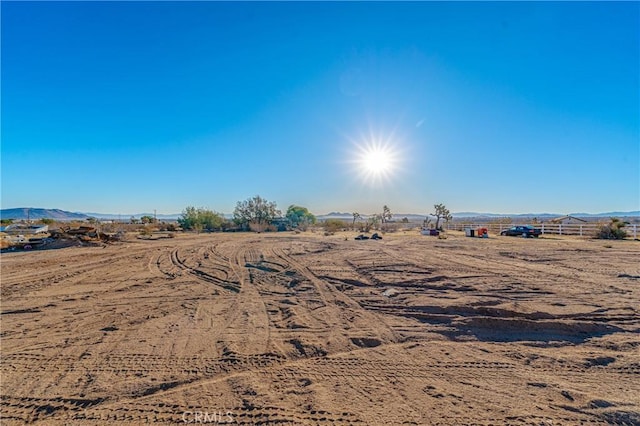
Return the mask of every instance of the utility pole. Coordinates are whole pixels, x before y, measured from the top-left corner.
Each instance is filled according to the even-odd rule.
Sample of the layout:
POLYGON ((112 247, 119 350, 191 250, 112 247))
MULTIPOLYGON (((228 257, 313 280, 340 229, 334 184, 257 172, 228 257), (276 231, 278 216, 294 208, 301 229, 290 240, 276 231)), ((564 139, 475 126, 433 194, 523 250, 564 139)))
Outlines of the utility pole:
POLYGON ((157 220, 156 209, 154 209, 154 223, 157 223, 157 220))

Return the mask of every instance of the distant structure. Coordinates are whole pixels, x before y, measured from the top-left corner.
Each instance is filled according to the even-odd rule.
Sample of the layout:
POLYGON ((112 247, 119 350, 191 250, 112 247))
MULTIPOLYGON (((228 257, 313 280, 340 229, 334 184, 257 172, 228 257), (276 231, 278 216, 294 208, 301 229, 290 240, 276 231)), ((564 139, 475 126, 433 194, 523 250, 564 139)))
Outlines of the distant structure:
POLYGON ((549 220, 550 223, 557 224, 565 225, 578 224, 583 224, 589 222, 585 220, 573 216, 567 215, 549 220))

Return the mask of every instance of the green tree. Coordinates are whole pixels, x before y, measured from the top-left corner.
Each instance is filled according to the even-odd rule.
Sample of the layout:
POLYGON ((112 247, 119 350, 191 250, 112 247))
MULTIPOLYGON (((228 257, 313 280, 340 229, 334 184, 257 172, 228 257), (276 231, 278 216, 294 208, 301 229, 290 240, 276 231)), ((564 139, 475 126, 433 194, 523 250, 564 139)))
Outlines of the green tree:
POLYGON ((289 223, 292 228, 298 228, 302 230, 306 230, 309 225, 316 223, 316 218, 313 214, 309 212, 307 208, 294 205, 288 206, 288 208, 285 216, 289 223))
POLYGON ((447 222, 451 220, 452 218, 452 214, 451 216, 450 211, 446 208, 444 204, 438 204, 434 205, 435 212, 430 215, 436 217, 436 221, 435 228, 438 229, 442 229, 439 227, 440 221, 441 219, 447 222))
POLYGON ((195 222, 192 229, 196 231, 197 235, 198 234, 203 230, 203 226, 202 223, 198 222, 195 222))
POLYGON ((142 216, 140 219, 143 224, 148 224, 157 222, 156 221, 156 220, 153 216, 145 215, 146 216, 142 216))
POLYGON ((192 206, 187 206, 183 211, 180 216, 177 220, 178 224, 185 230, 192 230, 195 226, 199 219, 198 216, 198 210, 192 206))
POLYGON ((13 219, 0 219, 0 224, 4 226, 9 225, 13 223, 13 219))
POLYGON ((43 224, 50 225, 56 222, 54 221, 56 220, 49 218, 41 218, 39 222, 43 224))
POLYGON ((208 231, 213 231, 222 229, 223 225, 226 220, 222 214, 214 211, 203 209, 198 209, 198 215, 199 221, 204 229, 208 231))
POLYGON ((253 229, 259 232, 263 231, 276 217, 281 215, 281 212, 278 210, 275 202, 270 202, 257 195, 252 198, 242 201, 238 201, 234 210, 233 216, 236 223, 241 226, 253 229))
POLYGON ((178 220, 179 225, 185 230, 196 230, 196 232, 200 232, 202 230, 212 231, 221 229, 225 221, 224 217, 219 213, 203 208, 196 208, 192 206, 188 206, 183 211, 180 218, 178 220))

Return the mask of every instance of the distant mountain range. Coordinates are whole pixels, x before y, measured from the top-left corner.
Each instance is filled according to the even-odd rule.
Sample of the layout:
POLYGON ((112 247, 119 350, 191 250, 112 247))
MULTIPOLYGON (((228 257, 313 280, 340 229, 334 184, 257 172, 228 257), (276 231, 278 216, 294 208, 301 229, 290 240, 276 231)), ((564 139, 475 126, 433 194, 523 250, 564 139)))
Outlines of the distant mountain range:
MULTIPOLYGON (((20 208, 4 209, 0 210, 0 218, 18 220, 36 220, 48 218, 60 221, 85 220, 91 217, 107 220, 127 220, 132 217, 139 218, 143 216, 154 216, 154 213, 122 214, 110 214, 86 212, 70 212, 59 209, 27 208, 20 208)), ((456 212, 451 215, 455 218, 496 218, 500 217, 523 218, 536 218, 540 219, 560 217, 565 214, 549 213, 503 214, 471 212, 456 212)), ((570 213, 571 216, 584 218, 595 217, 640 217, 640 211, 629 211, 625 212, 618 211, 593 214, 589 213, 570 213)), ((353 220, 353 213, 332 212, 322 215, 317 215, 318 220, 323 220, 331 218, 347 220, 353 220)), ((409 214, 393 214, 393 220, 400 220, 405 217, 413 222, 423 220, 427 214, 409 214)), ((175 214, 156 214, 158 220, 177 220, 182 213, 175 214)), ((229 214, 223 215, 227 218, 233 217, 229 214)), ((362 214, 363 219, 371 216, 362 214)))
MULTIPOLYGON (((112 220, 126 220, 132 217, 139 218, 143 216, 149 216, 154 217, 154 213, 148 213, 126 214, 108 214, 88 212, 84 214, 88 217, 93 217, 101 219, 112 220)), ((175 220, 181 216, 180 212, 175 214, 156 214, 155 217, 159 220, 175 220)))
POLYGON ((26 219, 34 220, 45 219, 47 218, 61 221, 84 220, 88 218, 87 214, 79 213, 75 213, 58 209, 30 208, 14 208, 12 209, 4 209, 0 210, 0 218, 4 219, 23 220, 28 220, 26 219))
MULTIPOLYGON (((85 220, 91 217, 107 220, 127 220, 132 217, 139 218, 143 216, 154 216, 154 213, 124 214, 108 214, 88 212, 71 212, 58 209, 30 208, 14 208, 12 209, 4 209, 0 210, 0 218, 4 219, 25 220, 29 219, 34 220, 48 218, 61 221, 85 220)), ((160 214, 156 215, 157 219, 162 220, 175 220, 181 215, 178 213, 166 215, 160 214)))

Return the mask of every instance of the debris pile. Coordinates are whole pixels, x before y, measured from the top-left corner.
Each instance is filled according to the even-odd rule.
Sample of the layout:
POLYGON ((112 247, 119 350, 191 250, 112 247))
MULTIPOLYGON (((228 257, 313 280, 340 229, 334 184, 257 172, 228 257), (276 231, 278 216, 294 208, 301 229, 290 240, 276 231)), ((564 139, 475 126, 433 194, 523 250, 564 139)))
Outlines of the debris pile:
POLYGON ((55 240, 76 240, 85 243, 96 243, 94 242, 108 243, 122 240, 125 234, 121 232, 115 233, 107 233, 99 231, 96 227, 90 226, 81 226, 74 228, 64 227, 51 231, 51 237, 55 240))

